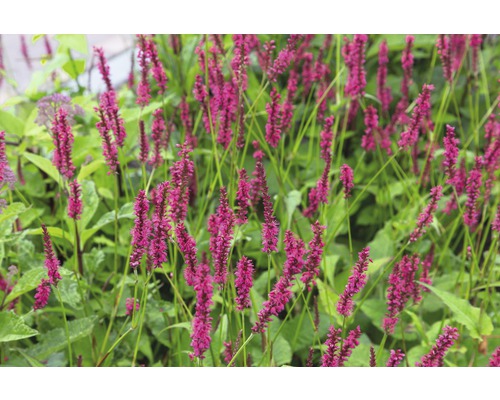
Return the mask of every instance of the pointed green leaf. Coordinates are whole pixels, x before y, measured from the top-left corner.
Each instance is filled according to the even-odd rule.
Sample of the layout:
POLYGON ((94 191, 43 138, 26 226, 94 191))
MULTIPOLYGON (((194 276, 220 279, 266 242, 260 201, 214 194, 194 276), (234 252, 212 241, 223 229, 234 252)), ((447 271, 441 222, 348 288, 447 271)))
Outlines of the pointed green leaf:
POLYGON ((0 342, 6 342, 18 340, 26 338, 31 337, 38 334, 38 331, 35 330, 26 325, 22 317, 17 315, 11 311, 6 312, 0 312, 0 342))

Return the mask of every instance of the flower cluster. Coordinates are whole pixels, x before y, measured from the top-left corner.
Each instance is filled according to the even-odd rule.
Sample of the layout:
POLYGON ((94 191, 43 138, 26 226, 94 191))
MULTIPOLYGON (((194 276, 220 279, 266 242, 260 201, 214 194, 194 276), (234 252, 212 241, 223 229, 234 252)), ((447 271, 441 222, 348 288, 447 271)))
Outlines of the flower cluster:
POLYGON ((437 186, 432 188, 430 192, 431 198, 430 202, 419 216, 415 230, 411 233, 409 241, 414 242, 426 232, 425 228, 431 224, 433 220, 433 215, 436 211, 438 206, 438 202, 442 196, 442 186, 437 186))
POLYGON ((437 339, 435 344, 430 351, 430 352, 422 357, 421 362, 417 362, 415 366, 422 367, 443 367, 444 358, 448 350, 452 347, 454 343, 459 337, 458 329, 450 326, 445 326, 443 329, 443 333, 437 339))
POLYGON ((343 341, 342 346, 339 347, 339 343, 341 339, 341 335, 342 329, 335 329, 333 325, 329 327, 329 332, 325 344, 327 348, 322 360, 322 367, 343 367, 352 353, 353 349, 359 345, 359 339, 361 335, 361 331, 359 326, 349 332, 347 338, 343 341))

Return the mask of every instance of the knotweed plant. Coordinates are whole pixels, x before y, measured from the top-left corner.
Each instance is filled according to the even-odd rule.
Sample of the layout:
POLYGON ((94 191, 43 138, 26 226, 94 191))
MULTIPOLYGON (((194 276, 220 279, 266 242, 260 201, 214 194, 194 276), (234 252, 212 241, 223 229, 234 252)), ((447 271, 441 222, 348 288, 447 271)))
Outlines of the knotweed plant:
MULTIPOLYGON (((132 34, 127 57, 118 57, 105 44, 89 49, 87 36, 59 35, 57 44, 48 37, 19 37, 19 59, 32 69, 33 79, 28 89, 0 106, 0 366, 264 366, 383 367, 500 366, 499 254, 500 236, 500 128, 499 35, 302 35, 207 34, 199 35, 132 34), (45 56, 40 63, 34 46, 42 46, 45 56)), ((8 65, 0 56, 0 90, 14 83, 8 65)))

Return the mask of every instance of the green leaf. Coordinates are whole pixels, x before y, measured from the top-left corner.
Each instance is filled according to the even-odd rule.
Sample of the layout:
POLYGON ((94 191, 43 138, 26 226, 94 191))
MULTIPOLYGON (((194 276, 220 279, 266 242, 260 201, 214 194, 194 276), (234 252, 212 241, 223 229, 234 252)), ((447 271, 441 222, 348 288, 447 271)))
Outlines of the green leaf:
POLYGON ((481 314, 480 309, 471 305, 467 300, 461 299, 453 294, 439 290, 432 286, 430 286, 424 283, 419 283, 429 289, 449 307, 453 314, 455 321, 464 325, 467 327, 470 333, 471 337, 482 340, 482 336, 491 334, 493 330, 493 325, 489 316, 484 313, 481 314))
POLYGON ((32 153, 24 152, 23 156, 48 175, 55 181, 59 184, 62 180, 61 176, 56 168, 49 159, 42 157, 32 153))
POLYGON ((71 78, 75 79, 85 71, 85 60, 79 59, 73 59, 75 60, 70 60, 63 65, 63 69, 71 78))
MULTIPOLYGON (((272 352, 274 361, 277 367, 286 364, 290 364, 292 357, 292 350, 289 342, 285 340, 282 336, 278 336, 274 342, 272 348, 272 352)), ((267 357, 267 354, 264 356, 267 357)))
POLYGON ((68 276, 69 277, 63 277, 58 286, 61 295, 62 301, 70 306, 75 309, 81 309, 82 305, 81 299, 80 295, 78 291, 78 285, 76 281, 72 279, 68 276))
MULTIPOLYGON (((58 227, 47 227, 47 229, 51 237, 53 237, 67 240, 71 245, 73 243, 73 239, 70 234, 66 231, 65 231, 58 227)), ((43 233, 42 229, 41 228, 38 228, 34 229, 28 230, 25 232, 29 235, 42 235, 43 233)))
POLYGON ((8 134, 14 134, 19 137, 23 137, 24 127, 24 121, 18 118, 12 114, 8 112, 0 110, 0 130, 4 130, 8 134))
POLYGON ((74 50, 79 52, 83 54, 88 54, 88 48, 87 39, 85 35, 81 34, 59 34, 54 37, 60 44, 60 46, 74 50))
POLYGON ((17 217, 26 211, 26 208, 23 203, 15 202, 10 204, 9 205, 9 206, 2 210, 2 212, 0 215, 0 224, 4 221, 13 217, 17 217))
MULTIPOLYGON (((41 335, 41 341, 30 349, 27 353, 31 356, 39 360, 45 359, 51 354, 64 349, 67 348, 67 338, 65 329, 61 327, 52 330, 41 335)), ((88 336, 92 333, 93 328, 97 319, 96 315, 91 317, 89 317, 73 320, 68 322, 69 338, 70 342, 72 343, 88 336)))
POLYGON ((86 180, 81 182, 82 192, 83 212, 82 210, 81 222, 82 230, 86 227, 94 215, 96 211, 99 204, 99 200, 98 196, 96 192, 95 185, 93 181, 86 180))
POLYGON ((40 283, 43 278, 47 276, 47 273, 45 267, 39 267, 30 270, 23 274, 17 283, 9 294, 6 299, 6 303, 9 303, 18 297, 36 288, 40 283))
POLYGON ((288 217, 288 224, 290 227, 291 219, 295 210, 301 203, 301 195, 300 191, 295 190, 291 190, 287 195, 284 201, 285 201, 286 208, 288 217))
POLYGON ((100 159, 93 161, 86 165, 82 166, 78 175, 78 181, 82 181, 87 177, 96 171, 103 165, 104 165, 104 160, 100 159))
POLYGON ((22 317, 17 315, 11 311, 6 312, 0 312, 0 342, 6 342, 18 340, 26 338, 31 337, 38 334, 38 331, 35 330, 26 325, 22 317))

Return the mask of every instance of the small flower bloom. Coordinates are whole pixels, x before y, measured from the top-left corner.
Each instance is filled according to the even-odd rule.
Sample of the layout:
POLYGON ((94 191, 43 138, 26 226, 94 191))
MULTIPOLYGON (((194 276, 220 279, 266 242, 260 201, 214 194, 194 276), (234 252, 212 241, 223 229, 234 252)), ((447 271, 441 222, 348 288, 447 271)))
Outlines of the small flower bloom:
POLYGON ((78 220, 81 216, 83 207, 82 203, 81 194, 81 187, 76 179, 69 183, 69 187, 68 210, 68 216, 73 219, 78 220))
POLYGON ((55 286, 57 286, 58 283, 62 278, 59 272, 60 263, 55 254, 53 250, 51 239, 48 231, 46 226, 42 223, 43 239, 44 250, 45 258, 45 267, 48 271, 49 282, 55 286))
POLYGON ((48 301, 51 291, 50 280, 48 279, 42 279, 41 283, 39 285, 36 290, 36 293, 34 297, 35 298, 35 302, 33 306, 33 310, 36 310, 44 308, 47 305, 48 301))
POLYGON ((282 117, 279 103, 281 98, 275 87, 273 88, 270 95, 271 97, 271 102, 266 105, 266 110, 268 115, 268 119, 266 125, 266 140, 271 146, 275 148, 278 144, 281 137, 281 131, 282 117))
POLYGON ((309 206, 304 210, 303 215, 308 218, 311 218, 317 211, 321 203, 328 204, 329 185, 329 181, 328 176, 330 169, 330 161, 325 166, 322 174, 315 187, 311 189, 308 196, 309 200, 309 206))
POLYGON ((414 41, 414 37, 409 34, 406 38, 406 46, 402 53, 401 62, 403 70, 403 80, 401 84, 401 91, 403 95, 403 98, 407 100, 409 97, 409 88, 413 82, 412 81, 413 70, 414 58, 412 53, 412 49, 414 41))
POLYGON ((391 349, 389 358, 386 364, 386 367, 397 367, 406 355, 399 349, 395 349, 397 350, 392 350, 391 349))
POLYGON ((368 268, 368 263, 373 262, 369 257, 369 252, 370 248, 366 246, 362 251, 358 253, 358 260, 354 267, 351 275, 345 288, 343 293, 340 296, 337 306, 338 313, 346 317, 350 316, 353 310, 354 304, 352 300, 353 296, 362 290, 366 283, 366 272, 368 268))
POLYGON ((382 111, 387 112, 389 109, 390 103, 392 99, 391 88, 387 86, 387 66, 389 62, 388 53, 388 47, 385 39, 380 45, 379 50, 379 67, 377 73, 377 96, 380 101, 382 105, 382 111))
POLYGON ((103 114, 106 119, 106 124, 113 133, 116 143, 117 147, 123 147, 126 136, 126 132, 124 126, 124 122, 123 118, 119 115, 119 109, 115 91, 111 91, 109 92, 105 92, 101 94, 99 107, 103 112, 103 114))
POLYGON ((134 312, 134 303, 135 305, 135 311, 139 311, 140 307, 139 300, 137 300, 134 298, 126 298, 126 302, 125 304, 126 308, 126 312, 125 315, 131 316, 134 312))
POLYGON ((470 37, 470 45, 472 53, 472 70, 476 75, 478 71, 478 55, 482 42, 482 35, 478 34, 472 34, 470 37))
POLYGON ((365 110, 364 122, 366 127, 365 134, 362 138, 361 147, 366 151, 375 151, 376 147, 375 134, 378 130, 378 116, 377 111, 374 107, 370 105, 365 110))
POLYGON ((320 138, 321 158, 326 162, 324 163, 330 164, 331 160, 331 149, 333 138, 333 134, 332 129, 334 121, 334 115, 326 118, 324 124, 322 132, 320 134, 320 138))
POLYGON ((166 91, 167 87, 167 77, 161 61, 159 60, 157 48, 155 43, 152 38, 147 38, 146 43, 148 47, 148 55, 151 61, 151 71, 153 78, 156 82, 159 88, 158 93, 162 94, 166 91))
POLYGON ((479 218, 478 205, 478 201, 480 194, 480 190, 482 182, 482 174, 481 170, 483 164, 481 156, 477 156, 475 159, 475 165, 473 169, 470 173, 466 183, 466 187, 467 199, 465 206, 464 219, 464 223, 468 226, 472 228, 477 224, 479 218))
POLYGON ((424 84, 421 93, 418 98, 414 109, 412 114, 412 118, 409 125, 407 130, 402 133, 399 141, 398 142, 398 146, 406 149, 410 147, 414 146, 418 139, 419 131, 422 122, 427 115, 430 110, 431 106, 430 101, 431 92, 435 87, 432 85, 424 84))
POLYGON ((368 39, 368 35, 355 35, 352 42, 347 41, 343 49, 343 55, 349 71, 347 82, 345 88, 345 93, 353 97, 363 96, 365 92, 364 91, 366 84, 366 72, 364 68, 365 58, 365 49, 368 39))
POLYGON ((464 57, 466 49, 466 34, 451 34, 450 37, 450 52, 452 59, 452 69, 454 72, 458 71, 464 57))
POLYGON ((181 149, 178 153, 180 160, 176 161, 170 168, 170 172, 172 177, 170 184, 171 189, 169 195, 170 214, 173 221, 178 223, 184 220, 187 215, 187 209, 189 201, 189 187, 194 175, 194 164, 192 160, 190 160, 189 155, 192 151, 191 147, 186 142, 182 145, 176 145, 181 149))
POLYGON ((134 222, 134 226, 131 232, 132 239, 131 244, 133 248, 130 258, 130 266, 135 269, 140 265, 142 257, 147 251, 149 244, 151 232, 151 222, 148 217, 149 203, 145 190, 140 190, 136 198, 134 206, 134 213, 136 217, 134 222))
POLYGON ((66 120, 73 125, 75 116, 81 116, 84 114, 84 110, 78 105, 73 106, 70 97, 59 93, 56 93, 42 98, 37 102, 38 114, 35 121, 38 125, 43 126, 53 121, 56 113, 60 108, 64 108, 67 113, 66 120))
POLYGON ((247 67, 250 63, 249 52, 250 54, 250 47, 249 45, 250 35, 242 34, 236 34, 232 37, 234 44, 234 51, 233 49, 234 56, 231 62, 231 67, 235 75, 236 86, 243 91, 247 90, 248 82, 247 71, 247 67))
POLYGON ((253 285, 253 281, 252 277, 254 270, 253 264, 251 260, 244 256, 238 261, 235 274, 235 287, 237 294, 235 301, 237 305, 237 309, 240 311, 251 307, 251 302, 249 294, 251 289, 253 285))
POLYGON ((370 367, 376 367, 376 356, 375 351, 373 346, 371 344, 370 349, 370 361, 369 363, 370 367))
POLYGON ((417 223, 417 226, 410 236, 409 242, 414 242, 426 232, 425 228, 431 224, 433 220, 433 214, 437 211, 438 202, 442 196, 442 186, 437 186, 432 188, 430 192, 431 198, 430 202, 419 216, 417 223))
POLYGON ((212 278, 210 274, 210 268, 206 260, 203 260, 196 269, 194 288, 196 292, 196 305, 195 314, 192 322, 191 345, 194 353, 190 355, 191 358, 196 357, 200 359, 205 358, 204 354, 210 346, 211 340, 210 334, 212 318, 210 315, 210 307, 213 303, 212 299, 213 291, 212 278))
POLYGON ((138 49, 138 60, 141 71, 141 79, 138 85, 137 92, 137 98, 136 103, 142 107, 148 105, 151 98, 151 91, 150 86, 148 80, 149 54, 149 48, 147 40, 145 35, 138 35, 138 41, 137 45, 138 49))
POLYGON ((489 366, 492 367, 500 367, 500 346, 496 348, 496 349, 492 354, 489 360, 489 366))
POLYGON ((293 116, 293 110, 294 108, 293 103, 295 95, 297 91, 298 85, 298 79, 296 71, 291 71, 288 79, 287 88, 287 96, 282 106, 281 112, 282 118, 281 124, 283 132, 287 132, 291 127, 293 116))
POLYGON ((342 367, 348 359, 352 353, 352 350, 359 345, 359 339, 361 335, 361 331, 359 326, 353 330, 350 331, 347 337, 340 348, 338 345, 341 339, 341 329, 335 329, 332 324, 329 330, 325 344, 327 348, 322 360, 322 367, 342 367))
POLYGON ((351 196, 351 191, 354 186, 353 179, 354 179, 353 175, 353 171, 349 165, 345 164, 341 166, 340 171, 340 181, 342 182, 344 190, 344 198, 347 198, 351 196))
POLYGON ((52 124, 53 142, 55 146, 53 161, 54 165, 63 176, 69 179, 73 176, 75 169, 71 156, 72 154, 72 148, 74 140, 72 131, 67 118, 67 112, 64 108, 60 108, 56 113, 52 124))
POLYGON ((450 326, 445 326, 443 329, 443 333, 437 339, 435 344, 430 351, 430 352, 422 357, 421 362, 417 362, 415 366, 422 367, 442 367, 444 358, 448 350, 448 349, 452 347, 454 343, 459 337, 458 329, 450 326))

